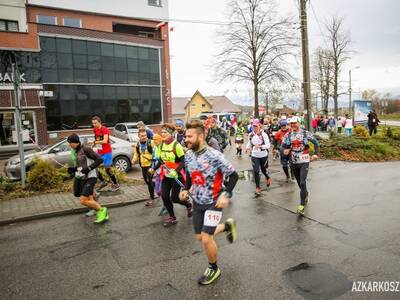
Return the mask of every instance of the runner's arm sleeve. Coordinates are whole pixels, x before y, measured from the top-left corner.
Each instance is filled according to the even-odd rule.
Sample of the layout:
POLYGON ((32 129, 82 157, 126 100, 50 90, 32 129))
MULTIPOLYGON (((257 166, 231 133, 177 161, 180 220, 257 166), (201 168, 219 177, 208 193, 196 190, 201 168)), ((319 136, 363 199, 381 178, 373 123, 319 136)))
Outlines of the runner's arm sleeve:
POLYGON ((189 191, 192 185, 191 177, 189 172, 187 170, 186 173, 186 177, 185 186, 185 190, 189 191))
POLYGON ((264 141, 264 145, 262 145, 262 149, 268 149, 272 146, 271 145, 268 134, 267 134, 263 131, 262 133, 264 141))
POLYGON ((91 170, 95 169, 100 166, 103 162, 103 160, 101 156, 98 153, 94 152, 92 148, 88 147, 85 146, 83 149, 86 156, 94 161, 90 166, 89 164, 88 168, 91 170))
POLYGON ((238 181, 239 177, 237 172, 235 170, 234 172, 230 174, 227 178, 225 191, 231 194, 238 181))

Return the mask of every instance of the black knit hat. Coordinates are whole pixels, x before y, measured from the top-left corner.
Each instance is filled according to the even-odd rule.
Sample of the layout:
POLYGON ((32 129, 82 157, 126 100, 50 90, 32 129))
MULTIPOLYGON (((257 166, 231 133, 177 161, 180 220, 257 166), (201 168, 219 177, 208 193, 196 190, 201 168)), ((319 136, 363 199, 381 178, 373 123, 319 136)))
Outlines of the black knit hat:
POLYGON ((68 143, 80 143, 80 140, 78 135, 74 133, 70 135, 67 139, 68 143))

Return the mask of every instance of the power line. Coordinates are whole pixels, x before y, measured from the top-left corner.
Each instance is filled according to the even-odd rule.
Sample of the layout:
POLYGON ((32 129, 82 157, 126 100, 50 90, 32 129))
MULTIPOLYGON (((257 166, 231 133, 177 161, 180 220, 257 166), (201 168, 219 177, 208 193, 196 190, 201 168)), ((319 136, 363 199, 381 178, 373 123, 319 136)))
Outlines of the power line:
POLYGON ((331 48, 329 47, 329 43, 327 42, 326 37, 323 33, 322 28, 320 24, 319 20, 317 16, 313 6, 312 1, 310 1, 310 6, 312 10, 313 14, 313 15, 316 21, 320 32, 326 47, 327 47, 327 49, 331 48))

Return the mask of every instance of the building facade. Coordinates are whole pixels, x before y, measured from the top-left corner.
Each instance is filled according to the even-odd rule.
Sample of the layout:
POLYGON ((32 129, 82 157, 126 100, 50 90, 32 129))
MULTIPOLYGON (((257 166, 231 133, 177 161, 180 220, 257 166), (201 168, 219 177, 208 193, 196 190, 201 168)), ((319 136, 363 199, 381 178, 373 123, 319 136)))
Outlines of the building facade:
POLYGON ((119 122, 133 122, 141 120, 150 125, 165 122, 171 119, 169 43, 168 16, 168 0, 117 0, 113 1, 41 0, 15 1, 8 0, 2 6, 14 12, 6 15, 0 10, 0 32, 0 146, 15 145, 13 117, 15 102, 12 86, 11 65, 15 62, 21 75, 22 86, 21 103, 23 110, 23 127, 27 131, 25 144, 36 143, 42 145, 65 136, 72 130, 90 130, 91 117, 96 114, 110 127, 119 122))

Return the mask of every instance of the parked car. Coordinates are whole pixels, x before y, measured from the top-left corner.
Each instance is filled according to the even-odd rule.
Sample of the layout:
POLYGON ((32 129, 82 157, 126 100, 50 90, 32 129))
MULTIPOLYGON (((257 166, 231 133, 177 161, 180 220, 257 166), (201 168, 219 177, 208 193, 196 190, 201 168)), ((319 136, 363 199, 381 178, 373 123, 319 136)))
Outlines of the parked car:
POLYGON ((114 126, 113 135, 119 138, 127 141, 131 143, 136 143, 139 141, 137 123, 119 123, 114 126))
MULTIPOLYGON (((35 157, 51 161, 56 167, 63 167, 65 164, 72 165, 72 162, 70 152, 70 147, 66 138, 57 143, 44 148, 25 152, 25 165, 28 172, 35 157)), ((125 172, 131 168, 131 161, 133 157, 133 150, 130 143, 114 136, 110 136, 110 140, 113 153, 113 165, 119 170, 125 172)), ((20 160, 19 155, 15 155, 7 160, 5 167, 5 175, 12 180, 20 180, 20 160)), ((94 140, 94 135, 81 135, 80 138, 82 144, 86 144, 90 141, 94 140)))

